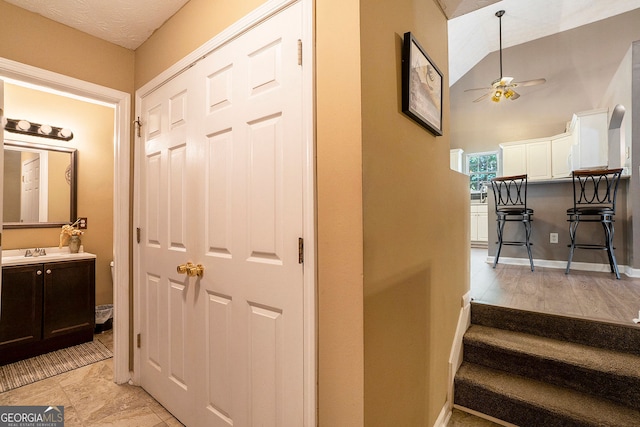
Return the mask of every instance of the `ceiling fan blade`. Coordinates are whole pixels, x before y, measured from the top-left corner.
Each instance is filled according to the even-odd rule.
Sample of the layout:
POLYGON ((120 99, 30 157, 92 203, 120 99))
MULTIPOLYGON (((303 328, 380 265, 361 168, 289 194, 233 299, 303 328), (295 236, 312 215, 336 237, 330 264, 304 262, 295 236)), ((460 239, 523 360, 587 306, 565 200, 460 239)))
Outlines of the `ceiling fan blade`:
POLYGON ((546 82, 546 78, 541 78, 539 79, 531 80, 519 82, 515 82, 510 86, 515 87, 523 87, 537 85, 542 84, 546 82))
POLYGON ((487 92, 489 93, 486 93, 480 97, 474 100, 473 102, 476 103, 488 98, 488 97, 492 95, 492 92, 487 92))
POLYGON ((487 91, 489 91, 493 89, 490 87, 486 87, 482 88, 475 88, 464 90, 464 92, 476 91, 480 90, 487 91))

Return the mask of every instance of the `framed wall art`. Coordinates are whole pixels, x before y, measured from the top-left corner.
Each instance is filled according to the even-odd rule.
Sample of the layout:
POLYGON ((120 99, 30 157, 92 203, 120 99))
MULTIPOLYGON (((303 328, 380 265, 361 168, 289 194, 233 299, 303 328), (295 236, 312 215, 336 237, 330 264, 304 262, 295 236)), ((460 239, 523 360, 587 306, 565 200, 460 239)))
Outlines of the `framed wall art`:
POLYGON ((442 136, 442 112, 443 78, 442 73, 420 45, 411 32, 406 32, 404 36, 404 40, 402 56, 402 108, 403 112, 436 136, 442 136))

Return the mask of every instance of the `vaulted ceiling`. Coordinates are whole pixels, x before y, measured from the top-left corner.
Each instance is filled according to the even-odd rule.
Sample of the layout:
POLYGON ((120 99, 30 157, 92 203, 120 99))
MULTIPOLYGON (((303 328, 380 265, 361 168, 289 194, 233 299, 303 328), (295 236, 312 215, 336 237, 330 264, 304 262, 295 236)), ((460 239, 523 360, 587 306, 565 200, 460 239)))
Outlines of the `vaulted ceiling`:
POLYGON ((632 42, 640 39, 640 0, 618 0, 614 1, 586 0, 438 0, 449 21, 449 72, 451 124, 450 139, 452 148, 463 148, 467 152, 496 150, 499 142, 550 136, 563 132, 573 113, 597 108, 632 42), (490 87, 492 81, 500 77, 499 36, 499 21, 495 14, 499 10, 506 10, 502 19, 503 75, 514 77, 516 81, 546 78, 547 82, 543 85, 517 88, 522 96, 518 100, 494 103, 487 99, 477 103, 472 102, 486 92, 465 90, 481 87, 490 87))
POLYGON ((499 10, 506 10, 502 19, 503 49, 596 22, 640 7, 640 0, 618 0, 614 1, 586 0, 438 0, 449 21, 449 85, 453 85, 465 74, 490 53, 499 50, 499 23, 494 14, 499 10))

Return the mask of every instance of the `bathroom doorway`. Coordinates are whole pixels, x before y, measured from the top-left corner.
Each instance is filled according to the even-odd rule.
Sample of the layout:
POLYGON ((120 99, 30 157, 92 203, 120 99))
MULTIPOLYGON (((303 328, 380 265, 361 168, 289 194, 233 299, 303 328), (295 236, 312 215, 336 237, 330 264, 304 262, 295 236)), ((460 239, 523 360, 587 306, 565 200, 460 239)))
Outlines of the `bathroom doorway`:
POLYGON ((0 78, 12 82, 50 92, 112 107, 114 112, 113 181, 113 251, 112 258, 115 262, 113 295, 114 311, 114 382, 121 383, 128 381, 130 377, 129 362, 130 335, 129 330, 129 259, 130 223, 129 219, 130 145, 130 130, 131 96, 127 93, 123 92, 5 59, 0 57, 0 78))

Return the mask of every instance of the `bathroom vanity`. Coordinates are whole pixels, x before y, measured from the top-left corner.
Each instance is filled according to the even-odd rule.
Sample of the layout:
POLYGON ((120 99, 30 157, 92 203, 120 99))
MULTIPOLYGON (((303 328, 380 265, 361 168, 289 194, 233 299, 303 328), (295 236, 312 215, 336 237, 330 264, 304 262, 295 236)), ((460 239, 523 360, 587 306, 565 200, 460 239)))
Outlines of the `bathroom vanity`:
POLYGON ((67 249, 47 248, 47 255, 24 257, 25 250, 2 251, 2 277, 0 301, 0 365, 93 340, 95 317, 95 255, 88 253, 69 254, 67 249))

